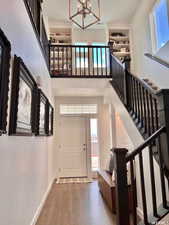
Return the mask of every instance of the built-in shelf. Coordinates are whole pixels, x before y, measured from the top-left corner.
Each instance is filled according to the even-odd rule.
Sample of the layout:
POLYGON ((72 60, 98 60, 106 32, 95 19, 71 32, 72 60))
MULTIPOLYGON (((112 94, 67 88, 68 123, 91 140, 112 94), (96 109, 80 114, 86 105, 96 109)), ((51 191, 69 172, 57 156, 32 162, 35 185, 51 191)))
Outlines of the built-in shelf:
POLYGON ((109 29, 109 44, 113 55, 114 55, 121 61, 123 61, 125 57, 130 57, 130 45, 129 34, 129 30, 125 29, 109 29))
POLYGON ((129 37, 128 39, 128 36, 122 36, 124 37, 118 36, 110 36, 110 40, 121 41, 128 41, 129 37))
POLYGON ((50 39, 52 44, 71 44, 72 42, 72 35, 71 28, 51 28, 50 31, 50 39))
MULTIPOLYGON (((69 67, 70 69, 71 63, 71 49, 66 49, 68 50, 64 51, 65 49, 61 47, 56 47, 54 46, 53 49, 50 54, 51 54, 51 59, 50 57, 51 62, 51 64, 50 62, 52 68, 57 71, 58 70, 62 67, 63 68, 62 71, 67 71, 69 67), (57 61, 57 63, 53 63, 57 61)), ((71 28, 51 28, 50 31, 50 37, 51 43, 52 45, 71 45, 72 43, 72 35, 71 28)))

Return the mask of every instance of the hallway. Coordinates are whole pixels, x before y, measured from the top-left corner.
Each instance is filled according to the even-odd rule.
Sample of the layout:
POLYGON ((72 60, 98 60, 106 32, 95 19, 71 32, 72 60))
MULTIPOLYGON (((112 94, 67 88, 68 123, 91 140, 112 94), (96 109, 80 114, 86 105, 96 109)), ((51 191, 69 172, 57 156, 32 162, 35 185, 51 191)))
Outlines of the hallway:
POLYGON ((96 181, 92 182, 94 183, 88 184, 54 184, 45 204, 45 205, 39 218, 36 225, 114 225, 114 217, 109 210, 105 204, 99 192, 98 185, 96 181))

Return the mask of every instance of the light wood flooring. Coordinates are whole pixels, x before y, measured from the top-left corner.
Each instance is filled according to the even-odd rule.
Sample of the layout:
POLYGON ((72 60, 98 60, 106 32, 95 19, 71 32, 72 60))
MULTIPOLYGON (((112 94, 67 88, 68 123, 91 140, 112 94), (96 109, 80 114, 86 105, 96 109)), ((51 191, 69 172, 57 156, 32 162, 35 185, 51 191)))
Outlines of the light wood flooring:
POLYGON ((115 218, 114 216, 107 207, 104 202, 99 191, 97 181, 92 182, 94 183, 86 184, 54 184, 45 204, 45 205, 39 218, 36 225, 115 225, 115 218))

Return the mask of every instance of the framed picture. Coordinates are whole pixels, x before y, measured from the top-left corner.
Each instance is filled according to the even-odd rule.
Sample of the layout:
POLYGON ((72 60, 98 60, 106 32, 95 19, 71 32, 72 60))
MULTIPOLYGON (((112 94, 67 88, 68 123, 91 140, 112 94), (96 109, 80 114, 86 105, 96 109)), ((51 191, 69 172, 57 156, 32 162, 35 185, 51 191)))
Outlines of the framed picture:
POLYGON ((47 124, 48 118, 47 120, 48 104, 48 100, 44 94, 39 88, 38 90, 38 94, 37 111, 37 122, 36 131, 36 135, 41 136, 47 136, 48 134, 48 128, 47 124))
POLYGON ((23 62, 21 58, 15 56, 14 59, 13 75, 12 80, 11 101, 10 114, 9 135, 19 135, 30 136, 34 134, 35 133, 36 119, 36 107, 37 91, 37 87, 36 82, 23 62))
POLYGON ((54 110, 51 104, 48 102, 47 113, 47 132, 48 136, 52 136, 53 134, 53 122, 54 114, 54 110))
POLYGON ((3 135, 1 134, 6 133, 7 117, 8 98, 8 93, 9 87, 8 89, 9 81, 9 77, 10 61, 10 57, 11 47, 10 43, 7 39, 2 30, 0 28, 0 135, 3 135))

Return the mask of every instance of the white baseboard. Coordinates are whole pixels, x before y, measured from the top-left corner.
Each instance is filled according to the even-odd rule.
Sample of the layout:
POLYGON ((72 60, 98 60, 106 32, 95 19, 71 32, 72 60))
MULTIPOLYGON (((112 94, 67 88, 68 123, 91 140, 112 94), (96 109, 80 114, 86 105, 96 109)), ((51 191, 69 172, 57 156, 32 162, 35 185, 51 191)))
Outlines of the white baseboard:
POLYGON ((41 212, 45 202, 49 193, 51 189, 55 179, 53 179, 51 183, 50 183, 46 192, 43 197, 41 202, 37 210, 36 211, 36 212, 30 225, 36 225, 38 218, 41 212))
POLYGON ((137 214, 142 221, 144 217, 143 216, 143 212, 138 206, 137 209, 137 214))

